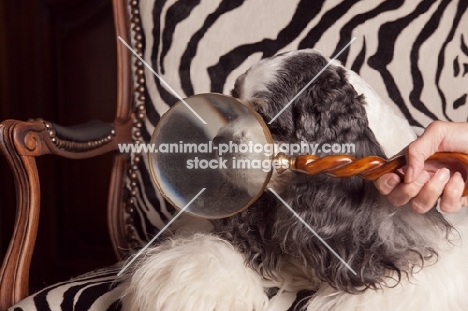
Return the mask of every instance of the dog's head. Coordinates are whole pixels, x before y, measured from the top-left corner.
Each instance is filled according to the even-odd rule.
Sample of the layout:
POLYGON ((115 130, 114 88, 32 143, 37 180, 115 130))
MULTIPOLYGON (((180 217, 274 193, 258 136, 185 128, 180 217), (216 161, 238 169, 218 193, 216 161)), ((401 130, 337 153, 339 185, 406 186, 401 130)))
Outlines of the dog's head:
MULTIPOLYGON (((424 215, 415 214, 407 207, 395 208, 379 193, 372 183, 357 177, 338 179, 323 174, 312 176, 294 172, 275 176, 273 186, 282 198, 314 231, 310 230, 271 193, 267 191, 248 210, 230 218, 216 221, 217 229, 247 254, 250 264, 266 277, 276 279, 287 278, 288 265, 295 265, 295 274, 301 274, 311 279, 316 277, 342 290, 355 292, 370 288, 377 288, 388 281, 387 277, 400 278, 436 255, 434 237, 448 232, 450 226, 435 209, 424 215), (355 275, 336 255, 349 265, 357 273, 355 275)), ((336 62, 324 69, 330 61, 315 50, 306 50, 286 53, 261 61, 238 78, 232 95, 255 109, 268 124, 290 101, 291 103, 269 126, 275 142, 329 144, 355 144, 353 156, 358 157, 374 155, 383 157, 393 155, 414 139, 414 135, 406 121, 398 117, 386 106, 363 80, 336 62), (303 89, 313 79, 313 83, 303 89)), ((322 151, 319 155, 329 154, 322 151)))

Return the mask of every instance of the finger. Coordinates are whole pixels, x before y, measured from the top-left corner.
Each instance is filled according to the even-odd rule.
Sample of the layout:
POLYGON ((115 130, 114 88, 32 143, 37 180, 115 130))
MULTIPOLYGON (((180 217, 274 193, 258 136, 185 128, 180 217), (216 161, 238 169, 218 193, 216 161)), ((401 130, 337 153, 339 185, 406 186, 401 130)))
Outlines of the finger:
POLYGON ((401 206, 407 203, 419 193, 428 180, 429 182, 430 176, 429 172, 423 171, 414 182, 410 183, 401 183, 388 195, 388 199, 393 205, 397 206, 401 206))
POLYGON ((441 199, 440 205, 440 209, 445 212, 456 212, 461 208, 462 204, 462 193, 464 189, 465 184, 463 179, 460 173, 456 172, 448 182, 443 192, 441 199))
POLYGON ((459 152, 468 154, 468 135, 460 135, 460 133, 466 133, 468 130, 468 122, 444 122, 444 129, 442 132, 441 142, 437 151, 459 152))
POLYGON ((405 173, 405 182, 410 183, 415 181, 423 169, 425 160, 437 151, 440 144, 444 136, 445 130, 444 124, 447 122, 435 121, 428 126, 423 134, 416 140, 410 144, 406 150, 405 154, 407 161, 407 167, 405 173))
MULTIPOLYGON (((430 210, 437 202, 442 193, 445 193, 445 189, 450 179, 450 172, 447 168, 443 168, 438 170, 434 176, 425 184, 421 190, 414 199, 411 200, 411 206, 414 211, 420 213, 424 213, 430 210)), ((458 197, 458 201, 459 203, 461 191, 458 197)), ((452 197, 447 198, 451 199, 452 197)))
POLYGON ((386 174, 381 177, 374 182, 375 185, 382 195, 387 195, 393 191, 394 189, 401 181, 400 177, 396 174, 390 173, 391 174, 386 174))

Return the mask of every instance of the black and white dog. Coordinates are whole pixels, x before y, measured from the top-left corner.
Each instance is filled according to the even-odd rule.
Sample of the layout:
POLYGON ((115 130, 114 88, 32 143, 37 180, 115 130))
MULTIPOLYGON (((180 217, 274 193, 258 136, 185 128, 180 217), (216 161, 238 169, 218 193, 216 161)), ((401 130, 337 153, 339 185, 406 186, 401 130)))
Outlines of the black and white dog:
MULTIPOLYGON (((312 176, 292 172, 282 175, 274 175, 270 185, 323 240, 322 242, 271 193, 267 191, 247 210, 229 218, 214 221, 214 231, 209 234, 177 236, 146 252, 126 280, 128 287, 122 303, 125 310, 157 310, 234 311, 287 310, 279 307, 282 294, 303 289, 313 290, 314 294, 308 298, 307 310, 463 310, 468 309, 468 254, 463 226, 454 227, 436 208, 425 214, 416 214, 407 206, 395 209, 377 190, 372 183, 357 177, 341 179, 323 175, 312 176), (324 240, 356 273, 347 268, 325 245, 324 240), (268 288, 280 288, 273 301, 267 298, 268 288)), ((269 127, 275 142, 355 143, 356 158, 371 155, 386 157, 394 155, 414 139, 414 134, 407 122, 392 112, 359 76, 334 61, 269 127)), ((255 109, 266 121, 270 120, 330 61, 315 50, 304 50, 281 54, 259 62, 238 78, 232 95, 255 109)))

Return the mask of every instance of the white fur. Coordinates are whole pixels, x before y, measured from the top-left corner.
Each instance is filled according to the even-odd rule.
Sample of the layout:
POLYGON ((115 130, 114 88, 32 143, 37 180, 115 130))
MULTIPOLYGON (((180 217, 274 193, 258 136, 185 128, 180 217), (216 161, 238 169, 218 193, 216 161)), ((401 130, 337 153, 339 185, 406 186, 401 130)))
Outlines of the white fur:
POLYGON ((468 272, 467 268, 468 252, 468 245, 465 241, 468 233, 467 224, 462 227, 458 227, 462 238, 454 241, 455 247, 446 246, 439 250, 439 259, 437 263, 423 268, 409 279, 405 279, 395 287, 376 291, 368 289, 364 294, 354 295, 337 291, 327 284, 323 284, 308 306, 307 311, 326 310, 347 311, 402 310, 400 311, 413 310, 435 311, 446 310, 466 310, 468 306, 468 272))
POLYGON ((265 84, 265 81, 275 81, 277 72, 281 69, 283 61, 282 57, 278 57, 273 60, 267 64, 264 62, 260 62, 252 66, 250 72, 245 77, 244 87, 243 92, 244 98, 252 98, 253 94, 264 91, 268 91, 265 84))
MULTIPOLYGON (((144 265, 138 267, 123 298, 123 311, 141 311, 145 310, 172 311, 184 310, 199 311, 213 310, 220 311, 285 311, 292 302, 294 296, 287 292, 282 292, 272 299, 270 306, 263 290, 263 283, 258 274, 244 265, 244 258, 227 242, 215 236, 199 234, 189 238, 178 238, 165 243, 147 253, 144 265)), ((368 290, 364 293, 355 295, 337 291, 326 283, 322 284, 318 291, 309 302, 308 311, 327 311, 422 310, 426 311, 453 310, 464 310, 468 304, 468 271, 466 267, 468 256, 468 243, 463 243, 463 238, 468 236, 468 225, 458 226, 462 239, 455 238, 453 248, 446 244, 440 246, 438 262, 425 267, 409 279, 403 278, 402 282, 393 288, 386 288, 378 291, 368 290)))
POLYGON ((263 290, 262 280, 258 274, 245 266, 243 256, 236 251, 232 245, 216 236, 199 234, 186 238, 179 238, 166 242, 146 253, 143 263, 136 267, 136 271, 129 282, 129 286, 123 298, 123 311, 183 311, 262 310, 268 305, 268 299, 263 290))

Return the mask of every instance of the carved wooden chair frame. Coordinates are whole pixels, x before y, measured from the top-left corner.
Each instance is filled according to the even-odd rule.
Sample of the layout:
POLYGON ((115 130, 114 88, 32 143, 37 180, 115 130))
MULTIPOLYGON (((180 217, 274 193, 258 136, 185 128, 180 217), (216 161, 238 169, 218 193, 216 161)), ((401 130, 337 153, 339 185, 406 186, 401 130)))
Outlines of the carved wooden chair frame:
POLYGON ((0 311, 8 308, 28 295, 29 277, 29 269, 34 249, 39 221, 40 201, 40 186, 36 158, 43 155, 52 154, 72 159, 84 159, 115 151, 109 191, 108 206, 108 225, 114 250, 119 258, 123 257, 122 249, 133 248, 131 225, 127 225, 132 203, 131 194, 124 194, 124 179, 126 175, 132 179, 132 170, 136 169, 134 163, 139 160, 137 155, 131 157, 127 154, 118 154, 118 144, 141 140, 139 129, 145 116, 144 102, 145 86, 143 64, 132 56, 131 51, 117 39, 118 36, 130 43, 138 54, 142 55, 143 48, 141 23, 137 0, 112 0, 117 46, 117 107, 115 119, 111 125, 97 121, 80 126, 67 129, 41 119, 28 121, 6 120, 0 123, 0 150, 5 156, 14 174, 16 193, 16 214, 14 230, 0 270, 0 311), (70 137, 70 133, 77 133, 76 137, 70 137))

